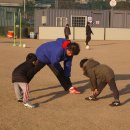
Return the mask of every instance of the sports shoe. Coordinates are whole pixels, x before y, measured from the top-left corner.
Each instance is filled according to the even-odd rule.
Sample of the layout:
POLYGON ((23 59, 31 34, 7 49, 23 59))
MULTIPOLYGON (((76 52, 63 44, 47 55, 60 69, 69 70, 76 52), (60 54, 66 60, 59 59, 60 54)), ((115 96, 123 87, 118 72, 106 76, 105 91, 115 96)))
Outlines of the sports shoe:
POLYGON ((21 99, 16 100, 19 102, 23 102, 23 100, 21 99))
POLYGON ((97 98, 93 96, 90 96, 85 98, 86 100, 95 101, 97 100, 97 98))
POLYGON ((120 106, 121 105, 120 101, 114 101, 109 105, 112 106, 120 106))
POLYGON ((24 102, 24 106, 28 108, 35 108, 35 105, 31 104, 30 102, 26 102, 25 104, 24 102))
POLYGON ((76 89, 78 88, 72 87, 69 89, 69 93, 74 94, 80 94, 80 92, 76 89))

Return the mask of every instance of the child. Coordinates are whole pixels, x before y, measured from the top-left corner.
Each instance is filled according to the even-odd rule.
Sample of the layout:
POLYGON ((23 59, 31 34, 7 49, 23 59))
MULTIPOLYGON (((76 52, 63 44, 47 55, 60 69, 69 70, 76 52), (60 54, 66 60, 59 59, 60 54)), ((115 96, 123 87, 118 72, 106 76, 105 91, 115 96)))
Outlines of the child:
POLYGON ((89 59, 85 58, 80 61, 80 67, 83 69, 84 75, 90 78, 90 81, 92 85, 91 89, 92 93, 92 95, 88 98, 86 99, 91 100, 96 100, 96 98, 101 92, 107 84, 109 85, 111 90, 112 90, 114 97, 115 100, 109 105, 114 106, 118 106, 120 105, 119 96, 119 92, 116 85, 115 80, 115 76, 113 71, 109 66, 102 64, 99 63, 99 62, 92 59, 89 59))
POLYGON ((29 53, 26 58, 26 61, 23 63, 17 66, 14 70, 12 74, 12 83, 14 84, 14 88, 17 100, 19 101, 17 102, 23 102, 24 106, 28 108, 33 108, 36 106, 32 104, 29 101, 29 83, 33 77, 35 73, 35 64, 37 60, 37 58, 35 54, 31 53, 29 53))
POLYGON ((90 22, 87 22, 86 29, 86 49, 90 49, 89 48, 88 42, 89 43, 91 39, 91 34, 93 34, 92 30, 90 26, 90 22))
POLYGON ((69 38, 69 36, 71 33, 69 25, 70 24, 66 24, 66 25, 64 29, 64 34, 66 39, 68 40, 69 38))

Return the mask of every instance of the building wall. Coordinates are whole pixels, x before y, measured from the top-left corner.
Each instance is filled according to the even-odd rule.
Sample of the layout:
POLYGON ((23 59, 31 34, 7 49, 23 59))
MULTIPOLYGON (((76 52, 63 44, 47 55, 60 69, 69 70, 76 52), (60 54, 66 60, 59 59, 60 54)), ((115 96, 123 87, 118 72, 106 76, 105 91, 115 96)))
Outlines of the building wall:
POLYGON ((44 15, 42 10, 38 10, 34 12, 34 29, 36 33, 39 32, 39 26, 43 26, 42 23, 42 16, 44 15))
POLYGON ((111 22, 110 25, 111 23, 110 27, 113 28, 130 28, 130 11, 119 11, 113 10, 115 11, 111 11, 111 22))
POLYGON ((35 10, 35 16, 34 14, 35 24, 36 22, 35 27, 35 31, 38 30, 37 26, 41 26, 42 22, 41 20, 43 15, 44 16, 46 17, 46 24, 44 25, 49 26, 57 27, 56 26, 56 18, 59 17, 66 17, 68 19, 67 23, 71 26, 72 15, 73 16, 83 16, 92 17, 92 19, 94 22, 93 26, 96 27, 109 27, 110 23, 109 18, 109 11, 98 11, 86 10, 82 10, 78 9, 80 10, 63 9, 43 9, 39 10, 35 10), (98 21, 98 25, 97 23, 98 21))
POLYGON ((7 7, 9 8, 0 7, 0 27, 7 27, 11 26, 9 27, 13 26, 14 16, 14 12, 18 11, 17 10, 16 8, 7 7))
POLYGON ((67 22, 71 27, 72 23, 71 25, 72 16, 83 16, 92 17, 92 21, 94 22, 93 27, 110 28, 130 28, 130 11, 111 10, 100 11, 92 10, 79 10, 61 9, 43 9, 39 10, 35 10, 35 17, 34 15, 35 23, 35 29, 38 30, 38 27, 41 26, 42 26, 42 16, 46 17, 46 24, 43 25, 51 27, 56 27, 56 18, 59 17, 65 17, 69 20, 67 22))
POLYGON ((44 13, 47 17, 47 26, 56 26, 56 17, 67 17, 68 18, 68 22, 71 26, 71 18, 72 14, 74 16, 91 16, 91 11, 83 10, 78 10, 64 9, 47 9, 49 10, 44 10, 44 13))

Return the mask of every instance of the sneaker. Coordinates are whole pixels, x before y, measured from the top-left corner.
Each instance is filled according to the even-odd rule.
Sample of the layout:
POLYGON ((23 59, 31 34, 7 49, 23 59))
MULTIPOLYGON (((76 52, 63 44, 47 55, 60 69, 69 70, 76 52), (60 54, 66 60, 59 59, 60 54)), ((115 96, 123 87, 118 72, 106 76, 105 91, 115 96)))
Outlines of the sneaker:
POLYGON ((35 105, 31 104, 30 102, 26 102, 25 104, 24 102, 24 106, 28 108, 35 108, 35 105))
POLYGON ((19 102, 23 102, 23 100, 21 99, 16 100, 19 102))
POLYGON ((90 96, 85 98, 86 100, 95 101, 97 100, 97 98, 93 96, 90 96))
POLYGON ((69 89, 69 93, 74 94, 80 94, 80 92, 76 89, 78 88, 72 87, 69 89))
POLYGON ((109 105, 112 106, 120 106, 121 105, 120 101, 114 101, 109 105))

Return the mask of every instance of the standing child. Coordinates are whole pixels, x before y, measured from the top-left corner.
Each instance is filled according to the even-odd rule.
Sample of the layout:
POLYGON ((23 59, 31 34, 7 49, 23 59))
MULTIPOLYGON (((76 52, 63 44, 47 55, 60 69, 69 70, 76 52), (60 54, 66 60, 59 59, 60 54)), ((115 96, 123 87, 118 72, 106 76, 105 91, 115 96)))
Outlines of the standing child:
POLYGON ((29 53, 26 58, 26 61, 23 63, 17 66, 14 70, 12 74, 12 83, 14 84, 14 88, 17 100, 19 101, 17 102, 23 102, 24 106, 29 108, 33 108, 36 106, 32 104, 29 101, 29 83, 33 77, 35 73, 35 64, 37 60, 37 58, 35 54, 31 53, 29 53))
POLYGON ((89 44, 88 43, 90 42, 91 38, 91 34, 93 34, 92 30, 90 26, 90 22, 87 22, 86 29, 86 49, 89 49, 89 44))
POLYGON ((69 38, 69 36, 71 33, 69 25, 70 24, 66 24, 66 25, 64 29, 64 34, 66 39, 68 40, 69 38))
POLYGON ((115 80, 115 76, 113 71, 109 66, 102 64, 99 63, 99 62, 92 59, 89 59, 85 58, 80 61, 80 67, 83 69, 84 75, 90 78, 90 81, 92 85, 91 87, 92 95, 85 99, 91 100, 95 100, 98 95, 100 94, 107 84, 109 85, 111 90, 112 90, 114 97, 114 101, 109 105, 114 106, 118 106, 120 105, 119 96, 119 92, 116 85, 115 80))

